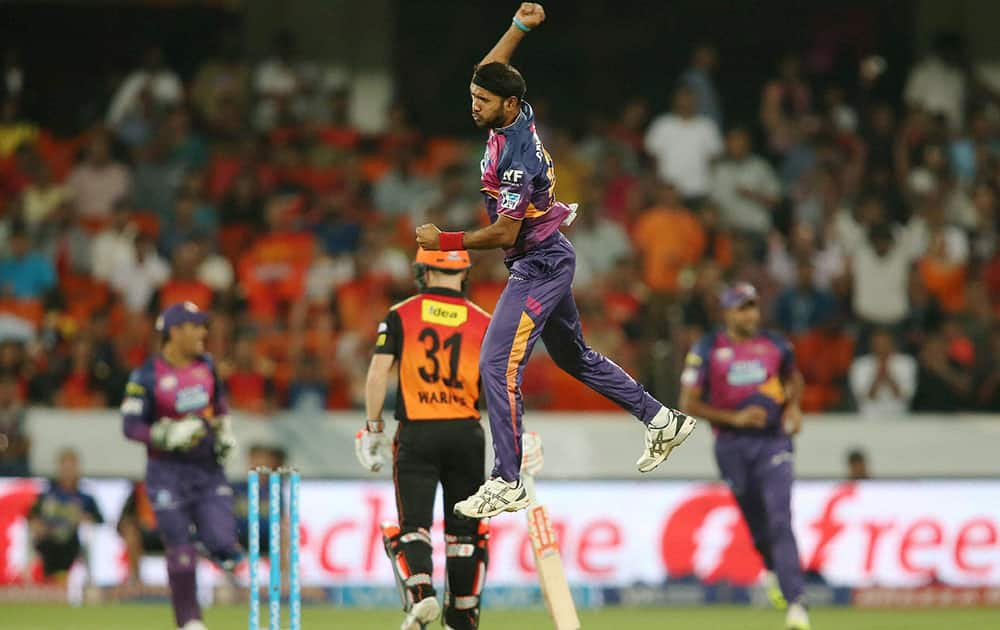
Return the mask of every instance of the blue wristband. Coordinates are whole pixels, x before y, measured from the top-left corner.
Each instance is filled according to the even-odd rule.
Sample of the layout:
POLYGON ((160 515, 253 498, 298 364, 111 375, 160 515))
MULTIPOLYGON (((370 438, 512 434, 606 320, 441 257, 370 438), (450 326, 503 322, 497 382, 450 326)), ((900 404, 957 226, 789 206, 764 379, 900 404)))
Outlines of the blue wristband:
POLYGON ((515 26, 520 30, 525 33, 529 33, 532 29, 528 27, 515 16, 512 21, 515 26))

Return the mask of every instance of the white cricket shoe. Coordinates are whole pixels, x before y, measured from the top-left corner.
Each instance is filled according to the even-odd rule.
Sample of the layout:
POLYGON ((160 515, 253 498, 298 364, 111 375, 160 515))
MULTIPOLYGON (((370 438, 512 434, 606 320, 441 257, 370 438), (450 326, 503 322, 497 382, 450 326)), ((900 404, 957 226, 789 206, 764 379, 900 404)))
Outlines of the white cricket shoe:
POLYGON ((481 485, 477 492, 468 498, 455 504, 454 514, 468 518, 477 519, 495 516, 503 512, 514 512, 525 508, 531 503, 526 489, 520 480, 513 482, 506 481, 501 478, 491 478, 481 485))
POLYGON ((786 630, 811 630, 810 620, 806 609, 801 603, 794 603, 789 605, 786 616, 785 625, 786 630))
POLYGON ((182 627, 177 630, 208 630, 204 623, 200 620, 191 620, 182 627))
POLYGON ((423 630, 427 624, 434 621, 439 617, 441 610, 440 605, 436 597, 427 597, 413 605, 400 627, 400 630, 423 630))
POLYGON ((645 439, 645 450, 636 463, 639 472, 646 473, 650 472, 660 465, 668 456, 672 450, 682 444, 698 423, 695 418, 664 406, 659 411, 649 423, 646 430, 645 439))

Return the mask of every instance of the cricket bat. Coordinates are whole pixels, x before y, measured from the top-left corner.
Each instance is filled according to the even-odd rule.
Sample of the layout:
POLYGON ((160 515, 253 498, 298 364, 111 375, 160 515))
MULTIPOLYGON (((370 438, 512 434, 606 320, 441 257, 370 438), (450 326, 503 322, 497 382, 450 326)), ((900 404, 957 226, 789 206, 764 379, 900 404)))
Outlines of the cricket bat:
POLYGON ((529 534, 533 549, 535 562, 541 588, 547 607, 554 622, 556 630, 580 630, 580 623, 565 575, 557 540, 545 507, 537 502, 533 476, 522 471, 521 478, 531 502, 526 512, 529 534))

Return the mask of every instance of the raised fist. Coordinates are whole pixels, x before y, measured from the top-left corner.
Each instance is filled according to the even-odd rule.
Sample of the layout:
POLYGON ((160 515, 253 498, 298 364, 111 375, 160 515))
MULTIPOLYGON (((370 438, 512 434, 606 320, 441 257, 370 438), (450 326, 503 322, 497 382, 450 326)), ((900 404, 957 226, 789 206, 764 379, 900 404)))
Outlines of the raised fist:
POLYGON ((541 4, 529 2, 523 2, 520 6, 514 17, 527 27, 533 29, 539 26, 545 19, 545 13, 541 4))

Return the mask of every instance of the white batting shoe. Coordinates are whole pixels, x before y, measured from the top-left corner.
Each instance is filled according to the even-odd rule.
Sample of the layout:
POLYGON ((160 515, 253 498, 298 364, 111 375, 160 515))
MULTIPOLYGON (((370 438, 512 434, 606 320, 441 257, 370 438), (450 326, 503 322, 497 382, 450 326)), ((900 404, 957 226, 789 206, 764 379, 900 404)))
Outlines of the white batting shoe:
POLYGON ((459 516, 472 519, 478 519, 495 516, 503 512, 513 512, 526 508, 531 502, 526 489, 520 480, 513 482, 506 481, 501 478, 491 478, 481 485, 477 492, 468 498, 455 504, 454 513, 459 516))
POLYGON ((413 605, 400 627, 400 630, 423 630, 427 624, 431 623, 439 617, 441 610, 440 605, 436 597, 427 597, 413 605))
POLYGON ((660 465, 668 456, 672 450, 682 444, 698 423, 695 418, 664 406, 648 424, 645 436, 645 450, 636 463, 639 472, 646 473, 650 472, 660 465))
POLYGON ((786 616, 785 625, 786 630, 811 630, 811 625, 807 610, 801 603, 794 603, 789 606, 786 616))
POLYGON ((208 630, 204 623, 200 620, 191 620, 177 630, 208 630))

